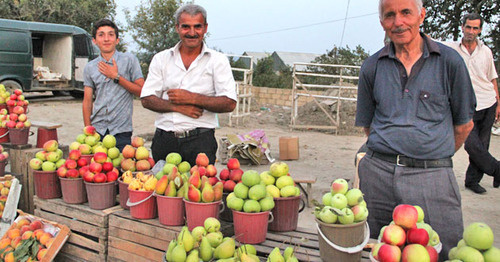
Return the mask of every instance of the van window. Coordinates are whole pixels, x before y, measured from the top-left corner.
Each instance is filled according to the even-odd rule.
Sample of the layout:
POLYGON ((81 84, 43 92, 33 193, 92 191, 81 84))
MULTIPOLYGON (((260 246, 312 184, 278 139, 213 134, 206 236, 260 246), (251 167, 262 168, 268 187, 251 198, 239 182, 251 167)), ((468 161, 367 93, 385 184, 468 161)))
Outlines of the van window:
POLYGON ((33 57, 43 57, 43 36, 37 36, 33 35, 32 38, 33 57))
POLYGON ((27 34, 23 32, 3 31, 5 32, 0 39, 0 51, 12 52, 21 53, 28 53, 29 51, 29 44, 27 34))
POLYGON ((87 37, 84 35, 76 35, 72 38, 74 39, 74 43, 75 55, 78 57, 88 57, 89 55, 89 51, 87 41, 87 37))

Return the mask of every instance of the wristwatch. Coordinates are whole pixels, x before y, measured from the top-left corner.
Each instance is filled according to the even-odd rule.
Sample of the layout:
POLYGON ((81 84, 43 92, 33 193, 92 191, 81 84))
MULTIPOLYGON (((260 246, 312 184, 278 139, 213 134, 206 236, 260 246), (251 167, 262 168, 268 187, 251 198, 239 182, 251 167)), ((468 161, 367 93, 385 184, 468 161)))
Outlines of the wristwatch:
POLYGON ((114 83, 117 83, 118 85, 120 76, 121 75, 117 74, 117 77, 113 79, 114 83))

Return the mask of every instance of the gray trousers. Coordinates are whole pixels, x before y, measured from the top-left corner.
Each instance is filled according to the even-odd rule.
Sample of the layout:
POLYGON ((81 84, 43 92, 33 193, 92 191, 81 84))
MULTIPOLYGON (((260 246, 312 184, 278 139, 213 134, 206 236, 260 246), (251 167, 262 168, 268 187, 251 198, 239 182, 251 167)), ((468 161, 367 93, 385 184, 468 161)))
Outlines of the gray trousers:
POLYGON ((377 238, 381 228, 392 221, 392 211, 399 204, 419 205, 425 213, 424 221, 430 225, 439 235, 444 248, 440 253, 440 262, 447 259, 449 250, 457 245, 463 234, 463 222, 459 189, 452 168, 416 168, 402 167, 367 155, 359 162, 359 170, 360 188, 364 194, 369 212, 368 220, 372 238, 377 238))

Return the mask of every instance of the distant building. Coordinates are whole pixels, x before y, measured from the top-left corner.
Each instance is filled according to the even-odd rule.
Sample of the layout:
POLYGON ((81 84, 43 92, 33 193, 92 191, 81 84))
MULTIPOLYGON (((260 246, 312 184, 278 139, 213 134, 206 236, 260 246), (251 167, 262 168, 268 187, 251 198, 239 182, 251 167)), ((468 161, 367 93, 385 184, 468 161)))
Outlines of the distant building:
MULTIPOLYGON (((245 52, 241 55, 246 56, 252 56, 253 58, 253 68, 255 68, 258 61, 259 60, 267 57, 271 55, 270 53, 264 52, 245 52)), ((241 58, 246 67, 249 68, 250 66, 250 59, 241 58)))
MULTIPOLYGON (((285 68, 288 66, 292 68, 294 63, 298 62, 301 63, 309 63, 311 62, 318 57, 322 55, 318 54, 308 53, 288 52, 281 52, 275 51, 271 56, 273 57, 274 63, 273 67, 274 71, 279 71, 285 68)), ((306 69, 306 66, 297 66, 297 70, 301 71, 306 69)))

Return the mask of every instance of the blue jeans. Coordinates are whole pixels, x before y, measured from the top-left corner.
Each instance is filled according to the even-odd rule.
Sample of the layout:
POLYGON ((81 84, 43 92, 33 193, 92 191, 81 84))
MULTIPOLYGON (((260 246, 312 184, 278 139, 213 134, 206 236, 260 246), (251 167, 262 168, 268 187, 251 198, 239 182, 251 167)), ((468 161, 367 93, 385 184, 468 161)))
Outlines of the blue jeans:
POLYGON ((481 181, 484 173, 494 177, 496 180, 500 180, 500 163, 488 152, 489 148, 491 133, 491 129, 494 124, 497 104, 496 102, 492 107, 478 111, 475 111, 473 117, 474 126, 464 144, 464 148, 469 155, 469 161, 470 163, 466 172, 465 185, 470 186, 477 184, 481 181))

